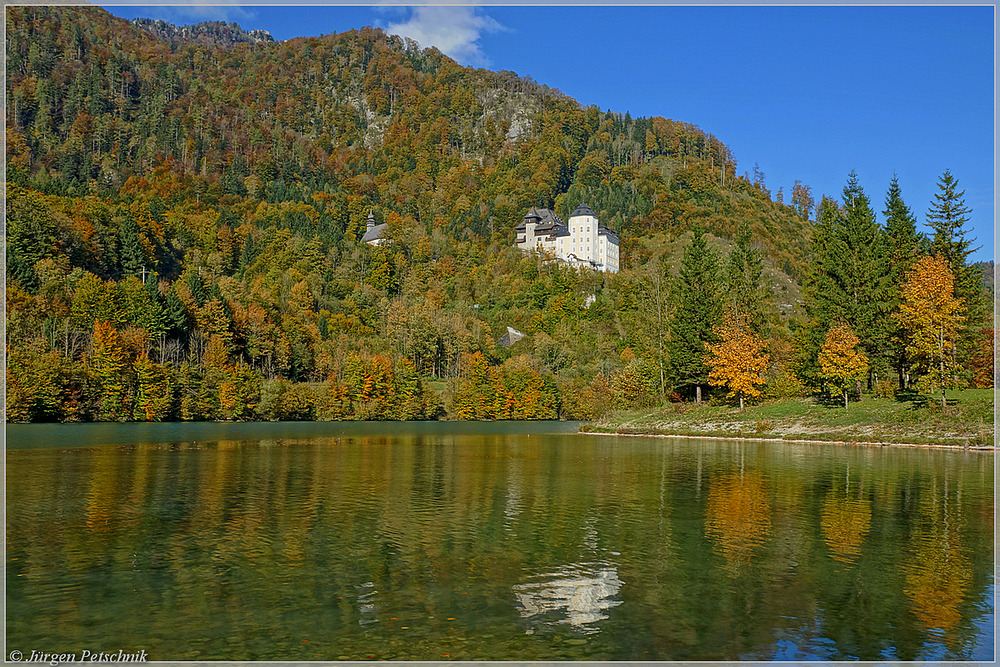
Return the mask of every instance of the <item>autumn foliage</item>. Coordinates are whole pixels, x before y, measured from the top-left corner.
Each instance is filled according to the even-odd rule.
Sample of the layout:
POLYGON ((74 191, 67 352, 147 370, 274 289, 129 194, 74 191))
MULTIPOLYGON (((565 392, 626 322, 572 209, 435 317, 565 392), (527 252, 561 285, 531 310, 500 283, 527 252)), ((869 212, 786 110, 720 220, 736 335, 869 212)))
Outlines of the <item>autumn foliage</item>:
POLYGON ((759 387, 765 383, 765 375, 771 356, 765 351, 767 343, 756 334, 732 321, 717 327, 718 344, 706 344, 710 354, 707 361, 710 368, 709 383, 715 386, 723 386, 729 389, 727 397, 738 396, 742 410, 745 396, 756 397, 761 395, 759 387))
POLYGON ((897 318, 908 333, 908 352, 915 361, 929 391, 941 390, 942 407, 946 407, 945 388, 958 385, 956 352, 959 327, 964 321, 964 303, 955 296, 954 276, 944 256, 923 257, 912 267, 902 292, 903 299, 897 318))
MULTIPOLYGON (((263 44, 161 39, 96 7, 24 6, 7 11, 6 404, 7 421, 373 419, 596 419, 609 410, 649 407, 703 386, 709 349, 712 384, 740 398, 759 396, 770 364, 772 396, 792 376, 815 385, 824 335, 836 321, 849 321, 876 369, 885 368, 890 307, 916 309, 897 320, 912 338, 913 372, 935 386, 971 378, 983 386, 993 378, 985 329, 964 359, 953 343, 960 311, 920 297, 941 290, 917 280, 903 298, 880 274, 849 292, 832 288, 859 266, 878 274, 881 229, 871 211, 845 210, 825 197, 815 212, 809 187, 796 182, 790 207, 771 197, 761 173, 741 174, 727 145, 691 123, 587 108, 558 91, 512 73, 463 68, 443 54, 372 28, 263 44), (601 275, 524 255, 512 247, 514 227, 531 206, 549 207, 564 219, 582 201, 595 207, 604 225, 622 235, 622 272, 601 275), (388 225, 392 242, 374 248, 362 242, 368 216, 388 225), (753 333, 718 321, 723 301, 751 320, 753 333), (823 274, 824 289, 807 287, 801 311, 792 282, 823 274), (713 255, 732 243, 724 284, 716 284, 713 255), (497 343, 508 326, 527 335, 508 349, 497 343), (774 275, 788 288, 787 311, 778 313, 774 275), (688 283, 687 297, 670 288, 679 272, 688 283), (683 269, 684 246, 704 259, 683 269), (871 263, 844 253, 863 248, 871 263), (703 229, 695 248, 686 232, 703 229), (865 300, 875 284, 878 309, 865 300)), ((907 242, 893 244, 906 267, 923 249, 908 226, 907 242)), ((965 329, 985 327, 968 307, 965 329)))
POLYGON ((848 405, 848 390, 865 376, 869 367, 869 361, 864 352, 858 348, 860 340, 848 325, 838 325, 829 330, 818 359, 823 377, 843 395, 845 410, 848 405))

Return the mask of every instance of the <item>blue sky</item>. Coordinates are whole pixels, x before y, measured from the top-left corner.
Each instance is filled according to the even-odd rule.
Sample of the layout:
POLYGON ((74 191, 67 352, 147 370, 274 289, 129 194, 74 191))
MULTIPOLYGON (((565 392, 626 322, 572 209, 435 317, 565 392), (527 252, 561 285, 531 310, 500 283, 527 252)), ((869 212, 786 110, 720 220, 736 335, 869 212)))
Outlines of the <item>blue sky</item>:
POLYGON ((905 200, 922 226, 944 169, 951 169, 973 213, 969 227, 980 249, 972 259, 994 259, 995 127, 994 88, 994 10, 993 6, 826 7, 620 6, 384 6, 185 6, 105 7, 117 16, 159 18, 179 24, 210 20, 236 21, 243 27, 269 30, 276 39, 328 34, 371 24, 437 47, 464 65, 512 71, 564 92, 583 104, 639 116, 661 116, 696 124, 728 145, 738 161, 738 171, 752 173, 756 162, 773 194, 782 188, 787 202, 796 178, 812 188, 817 202, 822 194, 839 197, 851 169, 855 170, 875 209, 881 213, 890 179, 896 172, 905 200))

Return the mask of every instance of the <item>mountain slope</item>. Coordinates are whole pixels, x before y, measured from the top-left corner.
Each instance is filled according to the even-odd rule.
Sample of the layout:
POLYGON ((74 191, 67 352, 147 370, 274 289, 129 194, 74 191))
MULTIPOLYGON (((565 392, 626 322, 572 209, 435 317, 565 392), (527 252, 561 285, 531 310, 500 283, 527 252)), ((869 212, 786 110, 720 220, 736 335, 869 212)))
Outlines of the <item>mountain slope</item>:
MULTIPOLYGON (((214 203, 253 192, 272 200, 309 201, 315 191, 360 200, 360 206, 411 215, 427 227, 439 218, 452 234, 508 233, 530 205, 553 207, 564 216, 583 199, 599 210, 604 222, 623 234, 627 260, 633 239, 654 230, 678 233, 699 224, 722 236, 731 236, 739 220, 747 219, 774 263, 797 275, 802 265, 809 225, 789 207, 772 202, 764 187, 736 174, 736 163, 725 144, 691 124, 659 118, 635 118, 584 107, 559 92, 511 73, 462 68, 439 52, 370 28, 317 38, 300 38, 281 43, 243 43, 239 26, 202 26, 201 34, 230 34, 223 46, 198 42, 197 30, 182 41, 169 23, 156 29, 162 40, 97 8, 9 8, 8 91, 11 181, 52 193, 116 195, 133 177, 154 178, 163 167, 180 183, 174 197, 195 196, 214 203)), ((355 235, 364 221, 352 217, 341 231, 355 235)))
POLYGON ((600 111, 514 73, 463 68, 439 52, 370 28, 322 37, 251 44, 233 26, 209 26, 193 39, 163 25, 163 39, 94 7, 8 7, 7 150, 7 414, 10 421, 261 419, 593 418, 612 405, 643 405, 663 389, 650 373, 662 360, 662 323, 650 310, 652 268, 672 273, 694 226, 704 227, 723 252, 743 222, 755 232, 776 297, 770 311, 774 372, 789 359, 788 318, 795 313, 796 293, 785 274, 799 275, 807 261, 809 223, 791 208, 772 201, 762 183, 738 174, 725 144, 690 123, 600 111), (622 238, 623 271, 614 275, 580 271, 513 249, 513 229, 530 206, 553 208, 564 218, 583 200, 622 238), (387 225, 392 244, 373 248, 361 242, 369 215, 387 225), (527 335, 509 348, 498 342, 509 326, 527 335))

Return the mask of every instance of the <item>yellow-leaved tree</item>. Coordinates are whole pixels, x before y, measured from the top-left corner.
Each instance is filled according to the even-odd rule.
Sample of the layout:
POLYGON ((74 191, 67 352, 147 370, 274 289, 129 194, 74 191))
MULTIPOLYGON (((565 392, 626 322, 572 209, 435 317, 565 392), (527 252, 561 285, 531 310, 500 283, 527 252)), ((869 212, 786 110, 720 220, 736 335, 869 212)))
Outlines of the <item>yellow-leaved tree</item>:
POLYGON ((912 268, 908 274, 906 284, 903 288, 900 310, 895 316, 909 335, 907 353, 914 359, 916 372, 922 376, 921 381, 928 391, 941 390, 942 409, 946 407, 945 389, 956 384, 956 345, 959 328, 964 321, 964 303, 954 295, 954 276, 945 257, 923 257, 912 268))
POLYGON ((733 319, 729 319, 715 329, 719 342, 715 344, 705 343, 710 353, 707 360, 710 370, 708 381, 711 385, 728 387, 729 391, 726 397, 739 396, 740 410, 744 409, 744 396, 757 397, 762 392, 756 387, 765 383, 764 375, 770 360, 770 355, 764 351, 766 344, 762 339, 747 328, 740 326, 733 319))
POLYGON ((822 377, 835 388, 842 392, 845 408, 847 410, 849 388, 863 378, 868 371, 869 363, 867 356, 857 347, 860 341, 858 337, 848 325, 841 324, 833 327, 827 332, 824 344, 818 358, 822 377))

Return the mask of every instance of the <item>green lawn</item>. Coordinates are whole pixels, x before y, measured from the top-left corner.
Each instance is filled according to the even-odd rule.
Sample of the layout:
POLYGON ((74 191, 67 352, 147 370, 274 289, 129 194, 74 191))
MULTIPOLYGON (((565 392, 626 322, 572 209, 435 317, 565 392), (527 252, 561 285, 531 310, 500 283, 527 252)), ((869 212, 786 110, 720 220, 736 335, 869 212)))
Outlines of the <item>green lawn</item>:
POLYGON ((852 402, 846 410, 840 402, 825 403, 815 398, 790 399, 750 405, 741 411, 735 405, 678 403, 645 410, 615 412, 592 424, 585 425, 584 430, 595 432, 760 437, 795 439, 992 446, 994 437, 994 397, 992 388, 948 392, 948 409, 942 410, 939 399, 917 396, 906 399, 865 397, 861 402, 852 402))

